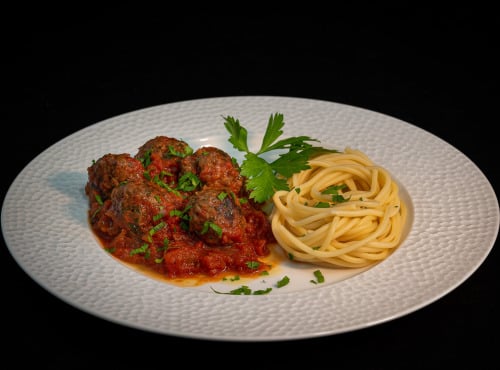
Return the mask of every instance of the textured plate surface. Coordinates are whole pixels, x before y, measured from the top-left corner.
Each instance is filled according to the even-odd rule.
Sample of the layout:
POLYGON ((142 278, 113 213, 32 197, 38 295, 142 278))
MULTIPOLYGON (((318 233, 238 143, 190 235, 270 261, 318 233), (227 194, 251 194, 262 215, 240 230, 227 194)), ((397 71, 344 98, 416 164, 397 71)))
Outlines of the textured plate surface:
MULTIPOLYGON (((380 113, 332 102, 287 97, 243 96, 193 100, 151 107, 107 119, 78 131, 55 144, 33 159, 13 182, 3 202, 1 224, 7 245, 14 258, 29 276, 51 293, 81 310, 116 323, 153 332, 202 339, 249 341, 298 339, 329 335, 365 328, 403 316, 434 302, 464 282, 484 261, 494 244, 499 230, 499 208, 496 196, 489 182, 475 164, 455 148, 439 138, 411 124, 380 113), (271 113, 282 112, 285 118, 284 136, 306 135, 319 139, 322 145, 342 150, 347 146, 363 151, 376 163, 388 169, 401 184, 403 196, 410 205, 410 223, 403 243, 388 259, 370 269, 346 272, 327 271, 324 284, 310 284, 312 268, 305 268, 284 263, 281 270, 268 280, 248 282, 258 289, 268 287, 284 275, 290 276, 290 284, 267 295, 236 296, 215 294, 208 286, 183 288, 148 277, 118 262, 102 250, 89 228, 86 217, 88 204, 84 191, 88 166, 105 153, 134 153, 145 141, 159 134, 185 139, 193 148, 210 143, 231 152, 222 116, 231 115, 249 130, 250 146, 257 146, 271 113)), ((237 286, 229 283, 216 288, 229 291, 237 286)))

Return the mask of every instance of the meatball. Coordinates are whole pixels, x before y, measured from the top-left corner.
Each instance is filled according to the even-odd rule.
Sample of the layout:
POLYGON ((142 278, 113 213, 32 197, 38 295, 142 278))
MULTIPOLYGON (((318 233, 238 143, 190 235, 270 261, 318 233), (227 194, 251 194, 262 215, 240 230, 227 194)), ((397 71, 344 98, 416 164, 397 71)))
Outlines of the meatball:
POLYGON ((165 216, 169 216, 170 211, 183 208, 185 203, 184 199, 176 194, 163 189, 150 182, 143 181, 141 182, 129 182, 114 189, 111 195, 112 206, 110 210, 116 217, 115 221, 130 232, 147 240, 153 227, 159 223, 165 216))
POLYGON ((228 245, 243 241, 246 225, 246 221, 241 208, 236 202, 229 189, 221 189, 206 187, 190 197, 187 204, 189 220, 189 230, 195 234, 208 245, 214 246, 219 245, 228 245))
POLYGON ((149 178, 156 178, 172 187, 176 186, 178 179, 178 174, 180 170, 180 163, 181 159, 193 153, 192 148, 185 142, 178 139, 165 136, 158 136, 149 140, 141 146, 135 156, 143 165, 149 178))
POLYGON ((243 184, 243 178, 240 173, 239 167, 233 161, 230 155, 218 148, 214 147, 202 147, 195 151, 194 154, 183 159, 181 163, 181 175, 190 172, 197 175, 204 186, 218 188, 226 188, 230 190, 235 194, 239 195, 243 184))
POLYGON ((132 157, 128 154, 114 154, 108 153, 95 162, 87 169, 88 173, 88 181, 85 188, 86 193, 91 201, 94 201, 95 195, 99 195, 103 200, 108 199, 113 189, 123 183, 129 181, 142 180, 144 170, 140 161, 132 157))
POLYGON ((139 148, 135 158, 140 159, 144 158, 149 154, 158 153, 165 159, 174 157, 179 158, 192 154, 192 150, 189 145, 185 142, 178 139, 165 136, 158 136, 152 139, 151 139, 146 142, 139 148))

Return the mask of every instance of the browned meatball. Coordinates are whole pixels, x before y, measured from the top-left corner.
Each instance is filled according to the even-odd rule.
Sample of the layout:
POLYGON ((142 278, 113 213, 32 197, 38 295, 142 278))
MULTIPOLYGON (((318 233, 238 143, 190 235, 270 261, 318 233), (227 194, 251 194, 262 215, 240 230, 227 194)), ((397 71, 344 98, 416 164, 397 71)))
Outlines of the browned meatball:
POLYGON ((148 177, 153 178, 157 177, 161 181, 175 188, 178 180, 178 174, 180 170, 180 163, 183 158, 192 154, 194 150, 185 142, 178 139, 165 136, 158 136, 149 140, 140 147, 135 157, 143 164, 146 173, 148 177))
POLYGON ((151 229, 161 221, 165 217, 169 216, 170 211, 183 208, 185 203, 185 199, 173 193, 163 189, 150 182, 143 181, 141 182, 129 182, 114 189, 111 195, 111 199, 112 203, 110 211, 115 215, 115 222, 121 225, 121 227, 140 237, 147 239, 151 229))
POLYGON ((158 136, 154 138, 149 140, 145 143, 139 148, 135 158, 141 160, 146 159, 148 155, 155 153, 159 154, 164 159, 176 158, 179 159, 192 154, 193 150, 191 148, 187 143, 183 141, 178 139, 165 136, 158 136))
POLYGON ((218 148, 214 147, 202 147, 195 151, 193 155, 182 160, 181 165, 181 175, 190 172, 197 175, 201 182, 207 187, 222 188, 227 188, 237 195, 240 194, 243 183, 243 178, 240 173, 239 167, 233 161, 230 155, 218 148))
POLYGON ((129 181, 142 180, 144 170, 140 161, 132 157, 128 154, 114 154, 108 153, 100 158, 87 169, 88 173, 88 181, 85 190, 91 201, 94 201, 96 194, 100 196, 103 200, 108 199, 113 189, 122 183, 129 181))
POLYGON ((240 206, 236 204, 228 189, 219 189, 207 187, 191 196, 188 201, 189 229, 193 232, 208 245, 228 245, 243 241, 246 224, 246 221, 240 206))

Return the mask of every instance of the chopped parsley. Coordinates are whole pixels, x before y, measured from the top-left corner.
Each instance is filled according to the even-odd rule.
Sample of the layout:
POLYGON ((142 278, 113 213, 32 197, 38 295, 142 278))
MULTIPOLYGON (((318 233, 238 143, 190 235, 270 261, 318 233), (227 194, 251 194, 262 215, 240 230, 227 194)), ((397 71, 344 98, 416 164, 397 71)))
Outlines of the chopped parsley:
POLYGON ((330 200, 334 203, 340 203, 347 202, 350 198, 346 199, 342 194, 339 194, 339 190, 345 189, 347 187, 344 183, 340 185, 333 185, 329 186, 324 190, 320 193, 330 195, 332 195, 332 200, 330 200))
POLYGON ((201 233, 202 235, 207 233, 209 229, 211 229, 216 233, 219 238, 222 236, 222 228, 213 222, 211 221, 205 221, 202 228, 201 233))
POLYGON ((284 276, 282 279, 277 282, 277 288, 280 288, 285 286, 289 284, 290 280, 288 276, 284 276))
POLYGON ((313 273, 316 279, 317 280, 310 280, 310 282, 314 284, 322 283, 326 280, 325 279, 321 271, 319 270, 315 270, 313 273))
POLYGON ((247 267, 251 269, 257 269, 260 265, 261 264, 257 261, 250 261, 246 262, 247 267))

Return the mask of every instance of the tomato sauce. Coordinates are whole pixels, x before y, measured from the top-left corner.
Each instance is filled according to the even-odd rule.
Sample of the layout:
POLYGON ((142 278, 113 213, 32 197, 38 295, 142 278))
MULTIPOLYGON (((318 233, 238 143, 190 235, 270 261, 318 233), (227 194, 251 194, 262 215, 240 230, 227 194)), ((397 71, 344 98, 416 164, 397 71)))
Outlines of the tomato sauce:
POLYGON ((226 152, 214 147, 202 147, 195 151, 184 141, 164 136, 158 136, 143 144, 134 156, 127 153, 106 154, 93 163, 88 169, 88 181, 85 188, 89 201, 88 215, 90 227, 105 249, 116 258, 140 269, 178 283, 183 280, 206 282, 229 276, 257 277, 271 268, 270 245, 275 243, 268 217, 261 205, 253 202, 245 188, 245 179, 240 173, 238 164, 226 152))

